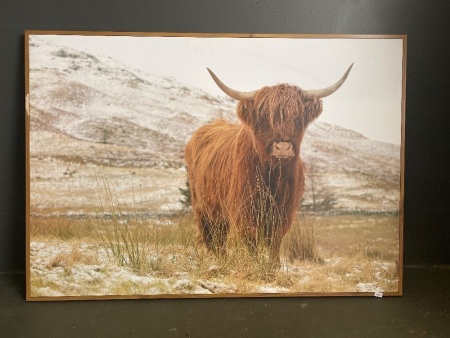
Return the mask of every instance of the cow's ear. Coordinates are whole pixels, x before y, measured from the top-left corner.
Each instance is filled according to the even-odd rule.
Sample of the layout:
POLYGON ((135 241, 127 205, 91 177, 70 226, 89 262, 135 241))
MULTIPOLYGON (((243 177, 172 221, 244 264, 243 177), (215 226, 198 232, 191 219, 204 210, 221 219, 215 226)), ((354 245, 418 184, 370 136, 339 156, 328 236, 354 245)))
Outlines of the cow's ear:
POLYGON ((240 120, 245 124, 251 128, 254 124, 255 115, 254 110, 254 102, 253 100, 249 100, 247 101, 240 101, 237 106, 237 115, 240 120))
POLYGON ((308 121, 309 122, 310 122, 316 119, 321 114, 323 109, 322 106, 322 100, 315 98, 306 98, 304 101, 304 114, 308 121))

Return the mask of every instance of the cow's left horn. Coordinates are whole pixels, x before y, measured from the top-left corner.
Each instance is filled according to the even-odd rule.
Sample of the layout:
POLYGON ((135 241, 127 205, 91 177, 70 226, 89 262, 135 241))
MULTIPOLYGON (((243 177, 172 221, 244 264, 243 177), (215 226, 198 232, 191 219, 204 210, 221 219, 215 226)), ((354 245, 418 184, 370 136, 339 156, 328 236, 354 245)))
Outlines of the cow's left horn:
POLYGON ((207 69, 208 71, 212 77, 215 82, 223 92, 232 98, 238 100, 252 100, 256 92, 257 91, 247 92, 243 92, 235 90, 227 86, 221 81, 219 79, 208 67, 207 69))
POLYGON ((313 90, 304 90, 307 96, 312 97, 314 97, 320 99, 328 96, 332 94, 340 88, 347 78, 353 66, 353 62, 345 73, 341 78, 341 79, 334 84, 330 86, 323 89, 313 90))

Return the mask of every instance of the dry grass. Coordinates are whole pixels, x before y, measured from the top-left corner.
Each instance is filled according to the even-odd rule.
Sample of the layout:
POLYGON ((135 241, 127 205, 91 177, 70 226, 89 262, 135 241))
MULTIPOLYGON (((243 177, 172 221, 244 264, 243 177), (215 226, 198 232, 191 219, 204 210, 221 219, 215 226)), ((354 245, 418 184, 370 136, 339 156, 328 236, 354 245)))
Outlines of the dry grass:
POLYGON ((317 227, 318 245, 324 255, 331 257, 336 256, 345 257, 360 258, 366 260, 375 260, 395 262, 398 257, 399 238, 398 231, 398 217, 394 216, 372 215, 368 216, 360 215, 341 215, 343 216, 316 217, 317 227))
MULTIPOLYGON (((71 250, 56 251, 46 264, 47 273, 62 267, 67 274, 74 265, 99 265, 106 264, 129 269, 137 276, 173 279, 179 276, 189 276, 190 280, 213 281, 228 284, 230 292, 246 293, 263 292, 340 292, 357 291, 369 287, 376 287, 386 291, 396 290, 398 275, 397 263, 398 255, 398 216, 366 215, 331 216, 303 215, 299 216, 284 239, 281 250, 281 266, 275 265, 270 257, 270 249, 260 244, 255 251, 249 251, 246 244, 233 230, 229 235, 226 255, 216 255, 206 251, 204 244, 200 242, 192 212, 185 212, 165 217, 151 218, 140 212, 143 206, 137 205, 123 207, 106 179, 99 182, 99 196, 101 211, 94 217, 83 219, 64 217, 32 217, 30 224, 31 239, 71 244, 71 250), (80 251, 81 243, 97 243, 97 256, 80 251)), ((145 293, 145 288, 140 283, 123 281, 107 292, 125 294, 129 291, 145 293)), ((55 285, 46 285, 45 276, 41 275, 31 280, 42 288, 54 289, 55 285)), ((264 214, 262 223, 272 216, 264 214)), ((89 285, 91 291, 96 289, 89 285)))
POLYGON ((53 257, 48 264, 48 268, 62 267, 66 269, 70 269, 72 267, 76 264, 82 264, 89 265, 98 264, 98 260, 95 256, 86 253, 81 250, 78 246, 73 244, 69 251, 60 252, 53 257))
POLYGON ((32 238, 45 238, 60 239, 66 241, 75 239, 79 240, 83 239, 86 240, 92 237, 92 235, 96 233, 96 229, 92 225, 90 221, 86 219, 63 217, 65 216, 57 216, 55 217, 31 217, 30 222, 30 233, 32 238))
MULTIPOLYGON (((203 244, 199 242, 193 218, 190 213, 181 213, 166 219, 129 219, 125 222, 119 222, 110 218, 91 220, 92 224, 87 229, 97 228, 89 231, 91 241, 97 241, 104 252, 108 253, 106 262, 132 269, 137 276, 156 276, 162 278, 176 278, 176 276, 187 276, 194 280, 206 280, 219 281, 233 287, 234 292, 244 293, 265 292, 263 287, 270 287, 271 292, 340 292, 357 291, 365 285, 373 285, 385 291, 395 291, 397 287, 398 272, 397 268, 398 246, 398 236, 395 223, 397 218, 392 216, 360 216, 300 217, 283 241, 281 267, 275 269, 269 258, 268 251, 261 249, 257 255, 250 253, 245 244, 235 235, 231 234, 228 245, 227 255, 217 256, 206 251, 203 244), (105 232, 117 240, 114 245, 119 247, 114 255, 112 244, 106 242, 105 232), (133 262, 126 250, 132 246, 138 256, 133 262), (313 239, 302 246, 302 236, 313 239), (133 246, 123 241, 135 241, 133 246), (123 235, 116 233, 122 231, 123 235)), ((77 237, 71 236, 72 249, 56 254, 46 263, 49 271, 62 266, 67 271, 75 264, 97 264, 102 259, 84 253, 73 244, 87 240, 82 230, 77 237)), ((39 231, 45 228, 41 223, 31 239, 47 237, 64 241, 69 236, 61 235, 61 231, 39 231)), ((72 229, 78 225, 84 226, 87 221, 66 219, 57 221, 66 229, 72 229), (72 227, 66 225, 73 221, 72 227)), ((115 285, 117 293, 121 288, 120 294, 125 294, 129 288, 139 292, 143 290, 137 283, 115 285)), ((50 219, 52 229, 54 220, 50 219)), ((41 276, 38 283, 43 284, 41 276)), ((42 223, 45 219, 37 219, 42 223)))
POLYGON ((314 219, 305 215, 300 215, 294 222, 290 230, 284 239, 282 250, 283 254, 291 261, 310 261, 314 263, 322 263, 323 261, 319 256, 317 242, 316 225, 314 219))

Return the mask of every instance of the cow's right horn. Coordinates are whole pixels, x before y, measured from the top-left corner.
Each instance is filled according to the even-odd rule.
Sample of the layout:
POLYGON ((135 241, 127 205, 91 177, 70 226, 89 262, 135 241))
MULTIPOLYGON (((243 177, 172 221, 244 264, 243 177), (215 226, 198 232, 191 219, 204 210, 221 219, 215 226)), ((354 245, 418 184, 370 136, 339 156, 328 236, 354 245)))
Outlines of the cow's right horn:
POLYGON ((207 69, 208 71, 212 77, 215 82, 222 91, 230 97, 237 100, 252 100, 256 92, 257 91, 247 92, 243 92, 235 90, 227 86, 208 68, 207 69))

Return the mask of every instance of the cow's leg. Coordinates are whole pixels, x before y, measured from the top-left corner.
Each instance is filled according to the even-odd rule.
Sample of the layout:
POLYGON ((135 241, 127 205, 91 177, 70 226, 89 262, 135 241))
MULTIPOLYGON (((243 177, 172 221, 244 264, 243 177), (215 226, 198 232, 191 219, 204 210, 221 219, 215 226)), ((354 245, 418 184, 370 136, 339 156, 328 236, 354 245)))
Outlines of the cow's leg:
POLYGON ((269 242, 270 259, 274 267, 279 267, 281 263, 280 260, 280 251, 282 240, 284 233, 283 234, 280 230, 274 232, 269 242))
POLYGON ((256 235, 252 233, 246 232, 243 236, 244 242, 248 250, 251 255, 256 256, 258 252, 257 251, 258 244, 258 240, 256 235))
POLYGON ((244 236, 245 243, 251 255, 257 258, 259 254, 264 254, 263 248, 258 249, 259 245, 267 248, 269 256, 271 268, 278 269, 280 266, 280 252, 282 237, 274 234, 272 236, 260 238, 254 234, 246 233, 244 236))
POLYGON ((200 231, 203 241, 208 249, 213 252, 217 255, 222 256, 226 254, 226 244, 229 227, 227 222, 223 220, 210 220, 207 216, 202 215, 199 222, 200 231))
POLYGON ((281 265, 280 258, 280 254, 281 240, 277 241, 274 241, 270 247, 270 258, 272 263, 275 267, 279 267, 281 265))

